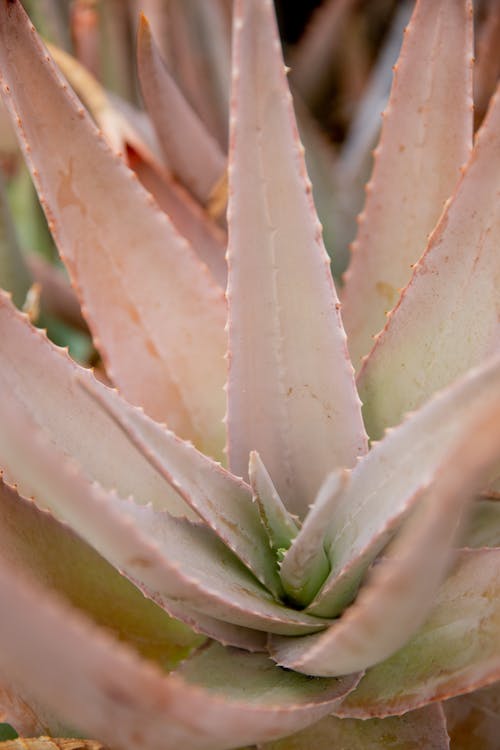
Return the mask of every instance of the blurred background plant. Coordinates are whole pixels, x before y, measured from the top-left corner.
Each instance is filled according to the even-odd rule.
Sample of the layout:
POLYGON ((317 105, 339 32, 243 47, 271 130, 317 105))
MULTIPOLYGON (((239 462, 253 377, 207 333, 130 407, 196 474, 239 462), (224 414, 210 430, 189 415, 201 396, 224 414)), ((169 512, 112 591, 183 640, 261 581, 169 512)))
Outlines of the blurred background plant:
MULTIPOLYGON (((218 146, 221 166, 224 162, 227 145, 227 115, 229 91, 231 0, 25 0, 24 4, 39 31, 50 44, 59 65, 113 146, 120 151, 163 208, 170 209, 164 183, 188 190, 192 210, 203 212, 202 221, 210 223, 214 241, 223 241, 226 199, 224 169, 206 194, 195 192, 183 165, 158 145, 152 121, 144 111, 136 63, 136 38, 140 10, 145 13, 173 79, 218 146)), ((399 53, 403 30, 412 10, 414 0, 313 0, 296 3, 276 0, 276 7, 314 196, 337 283, 345 270, 372 165, 372 157, 392 79, 392 67, 399 53)), ((55 249, 47 223, 5 112, 0 104, 0 286, 12 291, 16 304, 28 311, 33 321, 46 328, 53 341, 69 347, 71 354, 82 363, 98 365, 99 360, 55 249)), ((500 39, 500 4, 494 0, 475 2, 476 55, 475 84, 476 127, 480 124, 500 71, 500 58, 494 51, 500 39)))

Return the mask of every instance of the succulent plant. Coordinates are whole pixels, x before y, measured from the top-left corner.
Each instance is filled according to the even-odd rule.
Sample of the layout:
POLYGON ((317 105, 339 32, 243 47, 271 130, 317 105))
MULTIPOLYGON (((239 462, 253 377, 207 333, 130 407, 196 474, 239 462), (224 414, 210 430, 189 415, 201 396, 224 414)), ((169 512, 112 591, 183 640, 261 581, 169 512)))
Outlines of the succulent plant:
POLYGON ((0 559, 0 680, 0 710, 33 750, 72 746, 72 741, 43 739, 42 734, 91 737, 78 747, 221 749, 257 744, 271 750, 302 748, 450 747, 462 747, 472 733, 491 749, 497 738, 488 707, 497 700, 500 669, 500 505, 497 501, 500 454, 499 257, 500 96, 494 98, 472 150, 472 15, 466 0, 418 1, 405 36, 352 260, 342 295, 343 314, 364 407, 364 420, 338 301, 311 196, 270 0, 235 0, 229 159, 227 272, 223 226, 214 223, 204 208, 224 183, 225 152, 180 93, 163 64, 145 18, 139 29, 139 67, 143 93, 165 154, 131 134, 129 119, 102 97, 93 115, 128 153, 115 154, 51 59, 17 0, 0 1, 0 67, 3 93, 61 256, 64 260, 114 391, 52 344, 3 293, 0 299, 0 559), (183 177, 183 189, 168 174, 183 177))

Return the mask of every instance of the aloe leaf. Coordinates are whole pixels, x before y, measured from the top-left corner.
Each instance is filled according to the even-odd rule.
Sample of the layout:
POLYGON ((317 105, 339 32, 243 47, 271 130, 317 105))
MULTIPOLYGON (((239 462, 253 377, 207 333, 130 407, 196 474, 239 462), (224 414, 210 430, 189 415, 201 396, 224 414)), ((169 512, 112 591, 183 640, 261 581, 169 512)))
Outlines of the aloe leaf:
POLYGON ((402 716, 368 720, 342 719, 332 716, 325 717, 317 723, 290 737, 261 745, 261 750, 328 750, 335 748, 345 748, 349 750, 387 750, 393 748, 400 750, 415 750, 420 747, 429 750, 449 750, 449 742, 443 712, 440 706, 429 706, 422 709, 408 713, 402 716))
MULTIPOLYGON (((133 499, 124 500, 115 492, 105 491, 96 484, 91 484, 74 461, 70 461, 54 443, 52 437, 36 425, 20 402, 14 399, 0 401, 0 417, 6 431, 0 435, 0 452, 6 477, 17 484, 21 493, 27 496, 35 494, 41 507, 48 508, 73 528, 102 555, 169 612, 169 600, 185 605, 191 613, 198 610, 212 618, 225 620, 232 624, 291 635, 312 632, 325 627, 326 621, 290 609, 278 603, 208 528, 148 507, 136 505, 133 499)), ((204 626, 200 620, 199 631, 204 626)))
POLYGON ((333 509, 337 503, 340 496, 349 480, 349 472, 345 470, 330 474, 323 483, 301 529, 284 556, 280 569, 280 575, 285 591, 291 599, 301 606, 308 606, 328 576, 330 569, 330 562, 328 556, 328 551, 325 547, 325 530, 329 525, 333 509))
POLYGON ((35 709, 31 701, 29 704, 24 695, 22 698, 13 686, 3 681, 0 681, 0 741, 14 738, 19 734, 26 736, 37 736, 46 734, 50 723, 50 718, 46 716, 41 716, 38 705, 35 709))
POLYGON ((146 106, 156 129, 166 162, 174 174, 193 194, 203 205, 207 202, 209 195, 225 170, 226 159, 219 145, 213 136, 209 133, 180 90, 161 57, 146 17, 142 14, 139 26, 138 37, 138 69, 142 92, 146 106))
MULTIPOLYGON (((133 495, 138 502, 150 502, 175 514, 197 517, 178 494, 149 464, 102 409, 91 402, 76 381, 75 375, 91 378, 91 374, 74 363, 64 351, 51 344, 43 333, 29 325, 26 317, 17 312, 6 295, 0 294, 0 376, 6 393, 7 387, 20 412, 26 412, 35 423, 43 426, 50 435, 55 448, 65 455, 73 457, 79 464, 87 477, 95 480, 106 489, 116 489, 121 496, 133 495)), ((6 425, 0 422, 0 439, 8 443, 9 437, 6 425)))
POLYGON ((361 358, 371 350, 373 337, 386 323, 385 313, 393 308, 399 297, 400 290, 410 279, 411 267, 423 253, 428 237, 460 175, 460 168, 469 155, 472 139, 472 14, 469 0, 430 3, 421 0, 417 5, 406 32, 387 109, 384 116, 380 145, 377 149, 373 174, 367 190, 367 199, 353 251, 351 264, 345 276, 345 287, 342 295, 343 317, 348 337, 351 356, 357 369, 361 358))
POLYGON ((200 644, 200 639, 179 623, 172 620, 159 608, 78 537, 66 526, 59 522, 46 511, 42 511, 31 501, 26 500, 1 480, 0 488, 0 557, 66 597, 75 607, 91 615, 94 620, 113 631, 119 639, 128 641, 145 656, 157 660, 166 668, 170 669, 189 653, 189 649, 200 644))
POLYGON ((500 547, 500 503, 496 500, 481 500, 474 504, 470 520, 464 536, 461 541, 461 546, 468 548, 495 547, 500 547))
POLYGON ((152 750, 185 746, 198 750, 217 750, 274 738, 300 729, 328 714, 340 697, 353 688, 358 678, 354 676, 336 680, 312 680, 280 670, 260 655, 244 655, 239 651, 227 651, 218 655, 216 669, 212 669, 212 659, 204 670, 203 661, 185 677, 181 674, 162 675, 155 667, 140 660, 137 655, 45 591, 22 579, 8 567, 0 569, 0 597, 9 602, 0 619, 0 642, 10 647, 0 649, 0 668, 19 684, 26 685, 63 719, 86 733, 114 746, 152 750), (258 690, 248 696, 234 677, 243 662, 249 686, 256 685, 258 690), (201 684, 191 684, 191 676, 200 677, 201 684), (67 674, 79 675, 77 680, 67 680, 67 674), (226 682, 228 673, 231 677, 231 685, 226 682), (37 612, 36 625, 32 615, 37 612))
POLYGON ((150 161, 141 153, 128 144, 127 151, 127 162, 137 175, 143 186, 153 195, 159 206, 169 217, 176 228, 187 240, 201 261, 207 266, 215 281, 224 290, 227 282, 227 268, 225 260, 225 253, 227 242, 227 236, 224 230, 215 223, 185 189, 166 172, 150 161))
POLYGON ((303 517, 327 473, 339 466, 352 465, 357 455, 366 451, 365 435, 328 260, 312 202, 285 77, 271 1, 238 3, 236 7, 234 55, 233 110, 229 176, 229 324, 228 441, 230 469, 235 473, 246 477, 249 452, 257 449, 289 511, 303 517))
POLYGON ((227 146, 227 137, 230 79, 230 25, 220 2, 201 3, 196 0, 184 0, 169 3, 166 10, 168 29, 168 62, 180 87, 205 124, 208 130, 214 134, 223 148, 227 146))
POLYGON ((496 750, 498 743, 498 732, 500 709, 500 683, 493 685, 447 701, 443 705, 446 715, 448 731, 453 750, 471 750, 473 741, 482 750, 496 750))
POLYGON ((369 670, 351 698, 347 698, 335 712, 339 716, 364 718, 397 714, 418 708, 427 703, 452 697, 491 683, 500 678, 500 638, 497 625, 500 614, 500 550, 496 549, 462 551, 453 571, 441 588, 431 615, 413 638, 390 658, 369 670))
POLYGON ((273 555, 256 505, 252 501, 252 493, 250 487, 199 452, 190 444, 182 441, 164 427, 152 421, 136 407, 131 406, 115 392, 104 387, 96 381, 86 378, 79 381, 87 392, 115 422, 136 448, 200 517, 256 576, 262 583, 279 596, 281 589, 273 555))
POLYGON ((331 221, 335 231, 335 255, 333 259, 334 268, 344 273, 349 261, 349 248, 357 233, 357 218, 361 211, 366 198, 365 187, 373 168, 373 152, 379 139, 381 124, 381 113, 387 105, 393 76, 393 67, 400 53, 404 29, 408 22, 414 5, 414 0, 405 0, 399 3, 386 37, 359 100, 354 109, 346 138, 341 146, 335 166, 336 200, 329 210, 333 213, 331 221))
POLYGON ((294 643, 282 638, 271 638, 270 651, 274 659, 282 666, 310 674, 329 676, 363 670, 383 660, 403 646, 425 620, 432 607, 434 598, 450 564, 453 549, 459 538, 460 524, 465 512, 500 457, 500 403, 497 398, 496 409, 486 405, 466 434, 452 450, 422 498, 415 514, 398 535, 393 550, 374 569, 351 607, 323 634, 299 639, 294 643))
POLYGON ((150 414, 165 420, 180 436, 189 437, 209 454, 221 454, 225 434, 221 421, 224 411, 225 302, 219 289, 211 282, 207 272, 164 214, 151 204, 151 199, 116 155, 112 154, 52 63, 18 2, 0 5, 0 67, 7 104, 13 116, 54 233, 73 280, 82 295, 84 313, 99 344, 110 375, 131 401, 141 403, 150 414))
POLYGON ((308 609, 312 612, 329 616, 338 615, 351 600, 362 577, 370 564, 387 543, 409 512, 416 507, 426 491, 447 462, 447 457, 454 444, 467 435, 485 410, 496 411, 500 384, 500 360, 497 356, 493 361, 473 371, 430 401, 418 412, 410 416, 398 427, 389 432, 352 471, 351 480, 332 512, 329 528, 326 532, 331 568, 330 576, 308 609))
POLYGON ((267 534, 270 546, 277 555, 287 549, 298 532, 298 525, 296 519, 286 509, 274 486, 271 478, 262 460, 256 451, 251 451, 249 465, 249 477, 254 499, 257 505, 262 524, 267 534))
POLYGON ((476 138, 474 150, 455 194, 430 238, 427 250, 415 267, 412 278, 359 375, 360 392, 366 405, 364 414, 370 435, 375 438, 381 434, 384 428, 398 422, 405 411, 416 408, 432 394, 498 350, 498 310, 500 306, 500 257, 498 251, 500 224, 496 197, 500 187, 500 94, 493 99, 487 118, 476 138))

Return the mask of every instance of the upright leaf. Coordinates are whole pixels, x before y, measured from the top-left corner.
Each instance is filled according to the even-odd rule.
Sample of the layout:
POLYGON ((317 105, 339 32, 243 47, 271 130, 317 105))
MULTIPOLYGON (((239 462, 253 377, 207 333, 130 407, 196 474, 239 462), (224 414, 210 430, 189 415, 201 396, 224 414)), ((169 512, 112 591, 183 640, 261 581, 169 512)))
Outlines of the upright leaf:
POLYGON ((206 204, 212 190, 225 170, 226 160, 221 148, 185 98, 160 56, 147 19, 142 14, 139 26, 138 39, 138 71, 145 103, 155 127, 166 161, 173 173, 193 194, 202 204, 206 204))
POLYGON ((407 29, 400 57, 395 67, 394 81, 388 107, 385 114, 373 175, 367 190, 367 199, 353 251, 351 265, 345 277, 345 287, 342 297, 343 315, 349 342, 349 349, 356 367, 372 347, 372 337, 385 325, 385 313, 393 308, 398 299, 400 290, 409 280, 412 266, 424 251, 427 239, 460 175, 460 168, 469 155, 472 136, 472 16, 470 0, 446 0, 437 3, 419 0, 407 29))
POLYGON ((109 374, 133 402, 141 403, 151 415, 166 421, 179 435, 190 438, 211 454, 220 454, 225 437, 221 421, 224 409, 225 304, 221 293, 165 215, 161 213, 118 157, 112 154, 44 50, 18 1, 0 5, 0 65, 3 92, 15 123, 55 237, 73 280, 81 292, 85 315, 103 354, 109 374))
POLYGON ((312 205, 311 188, 305 171, 303 152, 297 134, 270 0, 259 2, 244 0, 236 4, 235 21, 232 127, 230 157, 229 246, 229 329, 228 438, 230 466, 235 473, 246 476, 249 453, 257 449, 289 511, 304 516, 326 474, 336 467, 352 465, 358 455, 366 450, 365 436, 328 259, 321 238, 321 230, 312 205))
POLYGON ((368 431, 372 437, 380 436, 386 427, 398 423, 405 412, 419 407, 435 391, 445 386, 499 348, 500 280, 500 214, 498 210, 498 195, 500 191, 500 93, 496 94, 484 123, 477 136, 473 152, 456 192, 431 237, 426 252, 416 265, 412 278, 359 376, 360 393, 364 402, 368 431))

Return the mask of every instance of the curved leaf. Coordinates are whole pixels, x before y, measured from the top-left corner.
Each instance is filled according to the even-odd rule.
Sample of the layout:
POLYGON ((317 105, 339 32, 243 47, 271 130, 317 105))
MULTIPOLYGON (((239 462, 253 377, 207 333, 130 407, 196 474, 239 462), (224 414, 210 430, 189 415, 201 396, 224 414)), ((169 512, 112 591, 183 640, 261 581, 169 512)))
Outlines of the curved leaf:
POLYGON ((419 502, 447 462, 449 452, 457 442, 467 438, 469 430, 474 428, 481 416, 489 410, 496 414, 500 384, 500 356, 469 373, 459 381, 439 394, 416 413, 411 415, 398 427, 388 432, 384 439, 373 447, 369 454, 361 460, 352 472, 350 481, 332 512, 329 528, 325 530, 331 565, 330 576, 307 611, 328 616, 339 614, 352 599, 359 583, 370 564, 392 537, 407 515, 419 502))
POLYGON ((19 2, 0 4, 0 67, 5 100, 12 115, 54 235, 82 297, 84 313, 103 354, 110 375, 132 402, 141 403, 150 414, 166 421, 179 435, 190 438, 207 452, 220 455, 224 441, 223 429, 225 366, 225 305, 221 291, 211 282, 207 272, 164 214, 159 211, 119 158, 111 152, 45 52, 19 2))
POLYGON ((427 240, 460 176, 460 168, 468 158, 472 142, 472 15, 470 0, 447 0, 437 3, 420 0, 407 27, 399 60, 396 65, 392 91, 384 117, 380 144, 377 149, 373 174, 367 190, 367 199, 353 251, 351 264, 345 276, 345 285, 342 296, 342 314, 348 337, 350 352, 356 367, 371 348, 373 336, 385 326, 385 313, 393 308, 411 275, 411 267, 423 253, 427 240))
POLYGON ((415 514, 403 528, 387 556, 376 566, 351 607, 324 633, 291 641, 285 638, 273 637, 270 643, 270 653, 278 664, 304 673, 331 676, 365 669, 388 657, 404 645, 426 619, 451 561, 453 549, 458 540, 464 513, 500 458, 500 401, 497 396, 495 408, 486 403, 466 434, 454 446, 421 499, 415 514))
POLYGON ((174 174, 193 194, 205 206, 213 188, 220 178, 226 168, 226 159, 220 147, 213 136, 209 133, 178 87, 161 57, 152 34, 150 26, 145 16, 141 15, 138 33, 138 73, 145 104, 153 122, 167 163, 174 174))
POLYGON ((429 702, 446 699, 494 682, 500 678, 500 634, 498 628, 500 613, 500 549, 462 551, 453 572, 442 586, 433 611, 424 625, 409 643, 385 661, 369 670, 352 696, 347 698, 335 712, 338 716, 362 718, 398 714, 421 707, 429 702))
POLYGON ((438 706, 430 706, 401 716, 368 720, 342 719, 332 716, 326 717, 316 724, 290 737, 260 746, 262 750, 335 750, 339 749, 354 750, 416 750, 421 747, 430 750, 449 750, 449 741, 442 709, 438 706))
POLYGON ((79 381, 88 394, 106 411, 138 450, 186 502, 269 590, 279 597, 281 588, 274 558, 256 506, 253 502, 250 487, 199 452, 191 445, 179 439, 165 428, 155 423, 136 407, 132 407, 119 397, 117 393, 103 387, 97 382, 86 378, 79 381))
POLYGON ((18 577, 6 566, 0 569, 0 597, 9 603, 0 616, 0 643, 10 648, 0 648, 0 669, 21 684, 26 685, 63 719, 88 734, 125 750, 152 750, 188 747, 194 750, 221 750, 243 744, 265 741, 296 731, 320 719, 356 684, 357 676, 337 680, 312 680, 280 670, 260 655, 247 655, 229 650, 217 655, 217 670, 211 661, 206 669, 202 660, 185 676, 176 673, 166 676, 62 603, 32 584, 18 577), (231 688, 226 675, 235 676, 241 668, 243 657, 249 685, 256 684, 260 689, 247 697, 240 683, 231 688), (192 677, 199 678, 202 684, 191 684, 192 677), (68 680, 68 674, 79 677, 68 680))
POLYGON ((380 436, 386 427, 398 423, 403 413, 420 405, 434 393, 499 349, 498 316, 500 309, 500 218, 497 201, 500 184, 500 93, 493 100, 487 117, 476 138, 474 150, 455 194, 430 238, 426 252, 415 266, 413 276, 398 304, 359 375, 360 392, 365 405, 364 412, 368 431, 373 438, 380 436))

